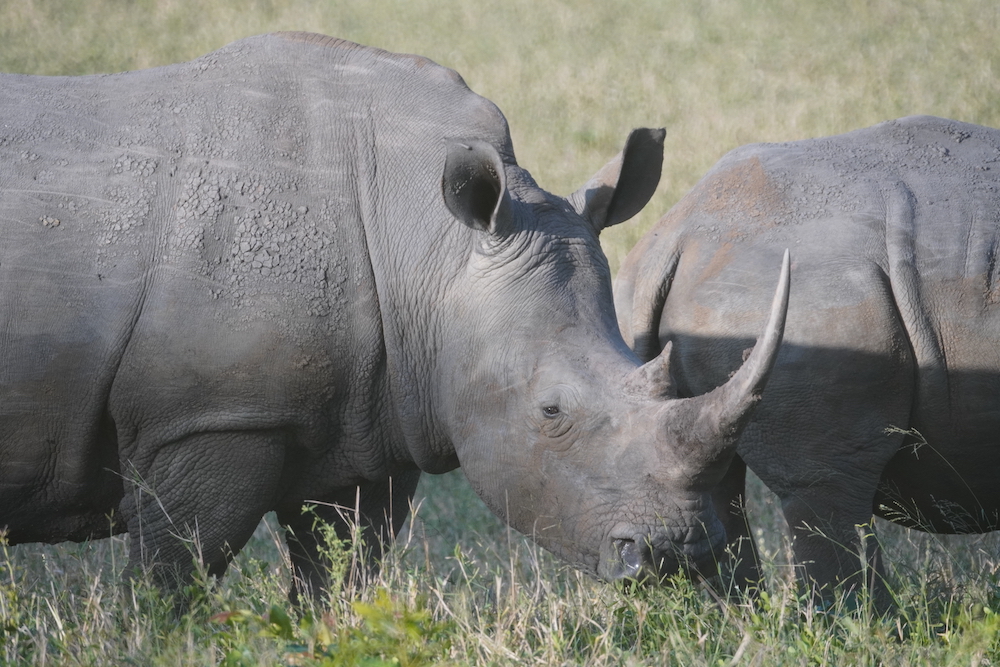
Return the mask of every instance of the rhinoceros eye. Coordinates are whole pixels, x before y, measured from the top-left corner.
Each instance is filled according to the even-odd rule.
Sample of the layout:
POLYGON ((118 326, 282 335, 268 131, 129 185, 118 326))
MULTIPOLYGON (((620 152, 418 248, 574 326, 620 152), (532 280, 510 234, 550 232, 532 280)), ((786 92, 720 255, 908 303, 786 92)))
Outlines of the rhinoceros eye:
POLYGON ((553 405, 549 405, 542 408, 543 414, 548 418, 554 418, 560 414, 560 410, 558 406, 553 405))

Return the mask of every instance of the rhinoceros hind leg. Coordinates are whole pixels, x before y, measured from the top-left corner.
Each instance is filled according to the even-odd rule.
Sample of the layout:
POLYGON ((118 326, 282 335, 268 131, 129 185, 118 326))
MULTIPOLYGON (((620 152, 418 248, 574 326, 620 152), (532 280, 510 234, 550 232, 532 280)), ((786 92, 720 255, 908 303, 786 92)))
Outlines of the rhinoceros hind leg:
POLYGON ((211 575, 222 576, 231 560, 252 535, 262 516, 274 505, 284 458, 284 445, 279 434, 266 432, 211 432, 189 436, 158 448, 149 466, 126 464, 122 468, 127 489, 122 504, 130 535, 129 576, 134 577, 143 570, 149 571, 154 583, 168 590, 175 590, 191 581, 199 560, 211 575))
MULTIPOLYGON (((320 501, 305 512, 299 507, 278 511, 279 522, 284 526, 293 568, 293 585, 289 596, 296 606, 303 596, 310 597, 316 602, 322 604, 330 590, 329 560, 323 553, 328 547, 322 531, 317 526, 317 520, 332 526, 339 540, 350 544, 355 527, 361 528, 363 556, 354 575, 366 578, 375 574, 387 547, 402 527, 409 513, 410 505, 420 477, 419 469, 400 473, 389 479, 341 489, 320 501)), ((341 585, 348 584, 352 573, 348 573, 341 585)))

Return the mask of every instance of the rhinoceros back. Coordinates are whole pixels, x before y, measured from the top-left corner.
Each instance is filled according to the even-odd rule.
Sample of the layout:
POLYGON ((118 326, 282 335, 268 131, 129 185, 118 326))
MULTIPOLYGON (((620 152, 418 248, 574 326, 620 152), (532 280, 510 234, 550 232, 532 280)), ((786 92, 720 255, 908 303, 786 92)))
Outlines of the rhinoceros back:
MULTIPOLYGON (((973 432, 979 441, 1000 422, 1000 414, 994 397, 1000 388, 1000 348, 996 344, 1000 323, 1000 273, 996 259, 1000 243, 1000 131, 940 118, 913 116, 835 137, 745 148, 732 157, 741 170, 754 174, 741 184, 743 191, 760 180, 767 183, 751 209, 724 206, 726 213, 740 217, 731 221, 730 240, 746 249, 773 255, 790 246, 799 266, 797 284, 802 311, 825 321, 828 332, 847 327, 841 346, 863 350, 866 322, 836 317, 837 308, 855 308, 858 302, 885 293, 906 339, 916 372, 911 426, 944 442, 968 438, 973 432)), ((816 340, 797 340, 793 327, 787 342, 816 345, 816 340)))
POLYGON ((786 143, 743 146, 725 156, 634 250, 619 277, 624 329, 651 354, 668 339, 674 341, 674 367, 682 393, 698 394, 721 384, 762 327, 773 283, 760 277, 777 267, 786 247, 793 258, 790 304, 783 345, 766 396, 741 441, 741 456, 774 490, 791 494, 830 472, 820 464, 840 451, 865 452, 842 460, 871 461, 865 473, 886 469, 881 482, 896 496, 912 499, 924 523, 938 530, 956 530, 936 507, 946 497, 967 508, 982 508, 989 517, 976 519, 980 527, 995 528, 1000 501, 990 477, 1000 465, 1000 345, 1000 271, 996 260, 1000 243, 1000 130, 932 117, 909 117, 837 136, 786 143), (895 441, 883 432, 889 426, 917 430, 930 446, 908 439, 898 452, 877 449, 895 441))
POLYGON ((371 414, 386 383, 377 282, 392 260, 385 246, 425 243, 397 228, 403 212, 422 211, 435 224, 451 223, 439 198, 444 135, 481 136, 512 155, 505 123, 496 108, 469 91, 457 75, 422 58, 396 55, 314 35, 291 33, 248 38, 189 63, 120 74, 73 77, 0 76, 0 392, 0 517, 12 541, 81 539, 115 530, 107 518, 123 494, 121 461, 142 454, 128 447, 150 429, 278 427, 294 429, 306 449, 336 436, 355 438, 354 450, 372 449, 391 437, 371 414))

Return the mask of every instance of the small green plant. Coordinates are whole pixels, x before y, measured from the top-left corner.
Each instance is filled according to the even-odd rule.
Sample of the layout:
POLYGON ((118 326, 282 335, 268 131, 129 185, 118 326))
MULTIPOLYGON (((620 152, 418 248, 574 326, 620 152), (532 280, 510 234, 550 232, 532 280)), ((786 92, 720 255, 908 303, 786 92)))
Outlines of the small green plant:
POLYGON ((365 589, 358 585, 366 560, 361 530, 354 525, 350 540, 340 539, 333 525, 315 517, 312 528, 321 538, 318 551, 329 573, 332 591, 327 600, 331 606, 327 609, 310 606, 290 611, 285 603, 272 603, 264 613, 244 607, 214 615, 210 620, 218 628, 216 639, 225 654, 221 664, 230 667, 243 667, 257 664, 261 640, 276 643, 285 664, 322 667, 398 665, 404 667, 438 664, 444 659, 451 646, 450 635, 456 630, 453 621, 436 621, 423 596, 419 594, 409 601, 396 597, 384 586, 376 585, 373 599, 366 601, 353 597, 365 589))
POLYGON ((385 588, 380 588, 371 602, 354 601, 350 606, 358 622, 348 624, 329 613, 319 616, 305 612, 298 621, 281 606, 273 605, 266 614, 259 615, 246 611, 232 611, 213 616, 212 621, 225 627, 218 634, 218 640, 225 648, 224 667, 240 667, 257 664, 252 651, 248 651, 245 640, 251 635, 270 639, 284 644, 282 659, 286 664, 316 667, 386 666, 415 667, 441 663, 447 658, 451 645, 451 635, 458 630, 452 621, 436 621, 422 597, 410 603, 396 599, 385 588))

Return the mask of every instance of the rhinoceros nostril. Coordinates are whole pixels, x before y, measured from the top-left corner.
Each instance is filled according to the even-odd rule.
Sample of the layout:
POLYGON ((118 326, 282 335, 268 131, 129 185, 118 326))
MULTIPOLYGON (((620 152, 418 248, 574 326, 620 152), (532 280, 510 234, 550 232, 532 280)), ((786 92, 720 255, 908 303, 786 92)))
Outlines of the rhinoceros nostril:
POLYGON ((615 539, 614 544, 620 559, 626 570, 625 574, 629 577, 635 577, 640 573, 643 567, 644 559, 643 549, 632 539, 615 539))

